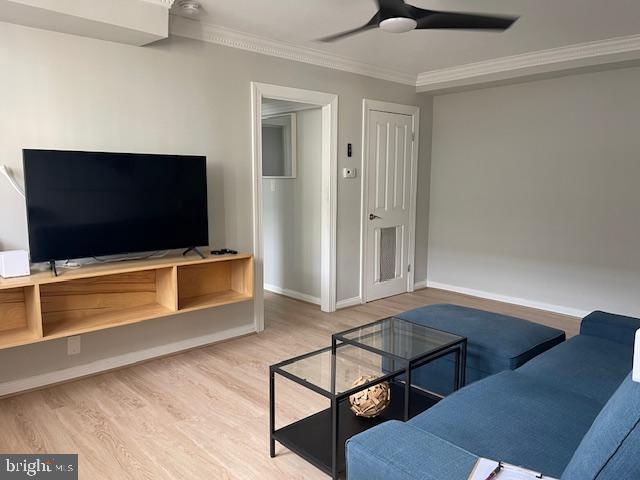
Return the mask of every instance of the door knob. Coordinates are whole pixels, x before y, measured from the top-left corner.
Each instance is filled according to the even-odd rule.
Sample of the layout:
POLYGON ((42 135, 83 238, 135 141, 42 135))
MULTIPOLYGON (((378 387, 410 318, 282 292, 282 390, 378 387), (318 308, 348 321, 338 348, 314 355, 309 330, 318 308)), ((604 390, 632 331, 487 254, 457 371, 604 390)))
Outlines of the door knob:
POLYGON ((382 218, 376 215, 371 213, 369 216, 369 219, 371 220, 380 219, 378 218, 382 218))

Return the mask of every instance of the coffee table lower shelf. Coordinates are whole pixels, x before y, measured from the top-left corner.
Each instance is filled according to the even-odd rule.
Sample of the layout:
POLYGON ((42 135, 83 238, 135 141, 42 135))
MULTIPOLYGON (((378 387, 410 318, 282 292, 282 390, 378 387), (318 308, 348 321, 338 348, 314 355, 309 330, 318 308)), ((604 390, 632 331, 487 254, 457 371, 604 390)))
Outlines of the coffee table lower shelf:
MULTIPOLYGON (((272 437, 278 442, 329 475, 332 475, 332 412, 330 407, 315 414, 275 431, 272 437)), ((345 472, 345 444, 348 439, 379 424, 392 419, 402 420, 404 413, 404 384, 397 382, 391 382, 391 403, 380 416, 370 419, 356 416, 351 412, 348 399, 339 403, 338 426, 339 432, 338 436, 339 444, 343 447, 338 449, 338 472, 345 472)), ((421 413, 437 403, 439 398, 412 386, 410 418, 421 413)))

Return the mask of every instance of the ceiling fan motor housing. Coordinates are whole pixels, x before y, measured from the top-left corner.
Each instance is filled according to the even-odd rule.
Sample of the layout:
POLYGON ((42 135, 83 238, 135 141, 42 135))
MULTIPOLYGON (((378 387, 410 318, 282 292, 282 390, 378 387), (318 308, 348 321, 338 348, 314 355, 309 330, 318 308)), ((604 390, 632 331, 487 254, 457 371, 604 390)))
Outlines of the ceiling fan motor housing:
POLYGON ((403 2, 384 2, 379 13, 379 23, 378 25, 382 30, 393 33, 404 33, 415 29, 417 25, 417 21, 412 17, 405 3, 403 2))
POLYGON ((415 29, 417 25, 417 21, 411 18, 403 17, 393 17, 384 20, 380 22, 379 26, 382 30, 393 33, 403 33, 408 32, 415 29))

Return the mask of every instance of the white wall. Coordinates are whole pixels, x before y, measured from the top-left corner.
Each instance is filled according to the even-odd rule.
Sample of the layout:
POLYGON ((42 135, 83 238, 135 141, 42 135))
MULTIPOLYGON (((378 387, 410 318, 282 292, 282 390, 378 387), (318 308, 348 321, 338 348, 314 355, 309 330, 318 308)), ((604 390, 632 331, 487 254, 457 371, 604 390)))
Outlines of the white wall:
MULTIPOLYGON (((205 154, 208 158, 209 203, 211 244, 252 252, 252 187, 250 81, 257 81, 339 94, 339 168, 359 166, 363 97, 407 104, 419 103, 415 88, 343 72, 177 37, 141 48, 0 23, 0 159, 21 176, 21 148, 45 148, 192 154, 205 154), (346 159, 346 143, 354 145, 354 158, 346 159)), ((172 318, 87 335, 82 355, 67 358, 64 340, 0 351, 0 382, 108 359, 131 352, 249 326, 253 323, 250 302, 226 308, 185 315, 177 322, 172 318)), ((338 179, 337 300, 357 297, 359 288, 360 182, 338 179)), ((0 249, 26 248, 28 244, 24 203, 6 183, 0 183, 0 249)), ((418 231, 426 232, 426 205, 422 203, 418 212, 418 231)), ((429 147, 422 143, 421 166, 428 170, 429 147)), ((426 255, 426 237, 417 239, 418 257, 426 255)), ((426 265, 416 265, 416 272, 425 271, 426 265)), ((430 117, 431 111, 423 107, 423 114, 430 117)))
POLYGON ((640 141, 640 69, 632 68, 573 76, 436 97, 434 110, 428 279, 432 282, 474 290, 500 296, 513 297, 568 313, 578 314, 598 308, 625 314, 640 315, 640 141))
POLYGON ((319 302, 321 294, 321 183, 322 113, 321 108, 296 112, 297 122, 297 178, 267 178, 263 179, 264 239, 264 278, 265 286, 300 293, 319 302))

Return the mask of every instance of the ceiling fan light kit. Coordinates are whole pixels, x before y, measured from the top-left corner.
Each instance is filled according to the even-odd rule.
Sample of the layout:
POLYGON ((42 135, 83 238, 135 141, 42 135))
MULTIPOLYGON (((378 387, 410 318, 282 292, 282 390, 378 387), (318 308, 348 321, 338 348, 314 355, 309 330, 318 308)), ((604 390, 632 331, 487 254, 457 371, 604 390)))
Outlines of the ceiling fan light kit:
POLYGON ((493 31, 504 31, 511 27, 519 17, 494 16, 442 11, 426 10, 406 3, 402 0, 377 0, 379 10, 366 25, 319 39, 323 42, 333 42, 372 29, 379 28, 390 33, 405 33, 415 29, 421 30, 434 29, 488 30, 493 31))
POLYGON ((392 33, 404 33, 413 30, 417 27, 417 21, 411 18, 401 17, 394 17, 383 20, 379 24, 379 28, 385 31, 392 33))

